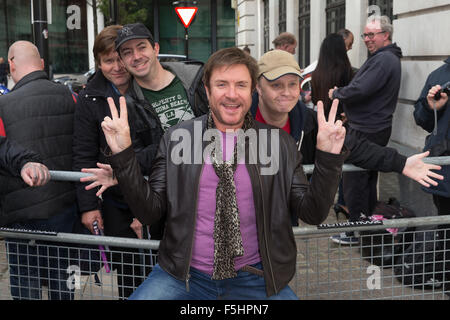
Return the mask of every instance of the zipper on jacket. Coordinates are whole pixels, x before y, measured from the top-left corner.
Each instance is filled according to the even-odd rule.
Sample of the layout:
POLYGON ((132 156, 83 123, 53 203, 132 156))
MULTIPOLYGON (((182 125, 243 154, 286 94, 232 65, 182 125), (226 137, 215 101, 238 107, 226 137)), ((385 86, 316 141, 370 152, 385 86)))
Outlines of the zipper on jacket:
POLYGON ((298 151, 301 151, 301 148, 304 136, 304 130, 302 130, 300 140, 298 142, 298 151))
POLYGON ((189 292, 190 292, 190 290, 189 281, 191 276, 189 272, 186 277, 186 291, 189 292))
MULTIPOLYGON (((276 286, 275 279, 273 272, 273 268, 271 262, 269 251, 267 236, 267 232, 266 217, 265 212, 264 197, 261 197, 262 201, 263 221, 263 226, 264 238, 266 250, 267 259, 269 264, 270 272, 275 293, 275 294, 279 294, 276 286)), ((262 190, 262 184, 261 177, 258 173, 258 177, 260 186, 260 190, 262 190)))
POLYGON ((202 166, 200 171, 200 175, 198 176, 197 183, 197 193, 195 209, 194 214, 194 221, 193 226, 194 228, 192 236, 192 240, 189 255, 189 259, 187 264, 186 277, 186 290, 188 293, 190 289, 189 282, 191 276, 189 272, 191 262, 192 258, 192 254, 194 243, 194 235, 196 222, 198 211, 198 200, 200 185, 200 179, 202 175, 204 168, 204 163, 202 163, 202 166))

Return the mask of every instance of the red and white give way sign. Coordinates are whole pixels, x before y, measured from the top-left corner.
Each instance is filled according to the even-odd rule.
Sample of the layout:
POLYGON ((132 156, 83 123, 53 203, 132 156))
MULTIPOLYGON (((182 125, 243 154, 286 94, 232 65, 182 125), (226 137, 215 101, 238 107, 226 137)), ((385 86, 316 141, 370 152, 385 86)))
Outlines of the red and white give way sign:
POLYGON ((183 24, 185 28, 188 28, 194 18, 196 13, 197 13, 198 9, 197 7, 176 7, 175 10, 178 16, 183 24))

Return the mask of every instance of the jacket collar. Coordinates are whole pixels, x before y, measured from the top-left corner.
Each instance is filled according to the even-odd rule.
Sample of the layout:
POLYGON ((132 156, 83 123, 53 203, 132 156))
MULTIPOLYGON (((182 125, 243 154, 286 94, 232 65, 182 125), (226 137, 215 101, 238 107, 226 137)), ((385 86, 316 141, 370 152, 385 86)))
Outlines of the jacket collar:
POLYGON ((375 56, 382 52, 387 51, 389 51, 400 59, 403 57, 402 51, 400 47, 398 47, 396 43, 392 43, 388 45, 379 49, 371 55, 369 56, 371 57, 375 56))
POLYGON ((84 93, 90 96, 100 96, 104 97, 113 96, 117 96, 116 92, 114 90, 110 81, 105 78, 101 70, 99 68, 95 73, 90 79, 84 91, 84 93))
MULTIPOLYGON (((145 98, 140 85, 139 85, 134 77, 132 77, 130 86, 127 93, 131 94, 129 95, 134 95, 134 98, 136 98, 140 101, 144 101, 146 99, 145 98)), ((161 66, 166 70, 172 73, 173 74, 181 80, 180 77, 178 77, 177 73, 173 71, 173 68, 168 65, 161 63, 161 66)), ((183 87, 184 87, 187 92, 189 90, 188 86, 185 81, 182 80, 183 87)))
POLYGON ((444 62, 450 65, 450 57, 448 57, 444 62))
POLYGON ((30 73, 26 75, 16 83, 12 90, 16 90, 28 83, 39 79, 44 79, 49 80, 47 75, 45 71, 39 70, 30 73))
MULTIPOLYGON (((306 116, 305 114, 305 110, 301 105, 299 101, 294 108, 290 111, 289 116, 290 123, 291 127, 291 136, 297 141, 299 140, 304 129, 306 116)), ((259 96, 256 90, 252 97, 252 103, 250 111, 255 119, 258 108, 259 100, 259 96)))

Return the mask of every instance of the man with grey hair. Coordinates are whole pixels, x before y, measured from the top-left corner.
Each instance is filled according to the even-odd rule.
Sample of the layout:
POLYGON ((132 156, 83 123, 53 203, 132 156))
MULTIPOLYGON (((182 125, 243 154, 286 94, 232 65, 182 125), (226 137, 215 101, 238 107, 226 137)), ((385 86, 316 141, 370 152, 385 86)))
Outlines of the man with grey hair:
MULTIPOLYGON (((393 29, 389 18, 385 16, 368 18, 362 37, 370 54, 367 60, 353 79, 346 87, 330 89, 329 94, 330 99, 338 99, 343 103, 349 126, 349 133, 363 139, 367 139, 382 146, 386 146, 390 138, 392 127, 392 121, 396 106, 400 87, 401 75, 401 63, 402 51, 392 40, 393 29)), ((377 201, 377 185, 378 173, 374 171, 345 173, 343 177, 344 185, 344 197, 350 213, 350 222, 359 220, 361 213, 368 216, 372 211, 377 201)), ((359 240, 351 235, 342 234, 331 239, 340 244, 357 244, 359 240)))
POLYGON ((275 38, 273 42, 272 42, 275 47, 275 49, 286 51, 292 54, 295 54, 297 45, 297 41, 294 35, 288 32, 284 32, 279 35, 279 36, 275 38))

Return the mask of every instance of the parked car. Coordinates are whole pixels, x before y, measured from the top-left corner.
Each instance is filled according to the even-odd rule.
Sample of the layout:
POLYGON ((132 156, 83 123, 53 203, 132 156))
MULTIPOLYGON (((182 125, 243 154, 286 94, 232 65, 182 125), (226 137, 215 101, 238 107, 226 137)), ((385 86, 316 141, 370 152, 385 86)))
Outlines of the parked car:
POLYGON ((185 61, 187 60, 185 55, 167 54, 159 54, 158 57, 159 60, 163 62, 180 61, 185 61))
POLYGON ((78 74, 68 74, 59 76, 54 78, 52 81, 63 84, 69 87, 69 89, 73 92, 77 93, 82 90, 85 86, 90 76, 95 73, 95 68, 93 68, 88 71, 84 73, 78 74))
POLYGON ((3 95, 4 95, 10 92, 10 91, 6 86, 0 85, 0 96, 3 95))
POLYGON ((304 69, 302 75, 303 78, 300 85, 301 95, 302 100, 309 108, 314 109, 314 105, 311 100, 311 96, 312 86, 311 82, 312 78, 312 74, 315 69, 317 65, 317 61, 314 61, 314 62, 304 69))

